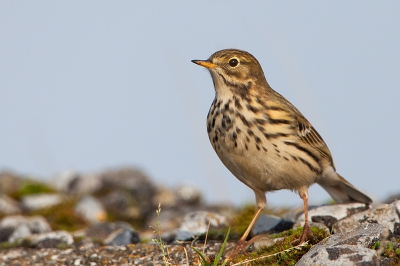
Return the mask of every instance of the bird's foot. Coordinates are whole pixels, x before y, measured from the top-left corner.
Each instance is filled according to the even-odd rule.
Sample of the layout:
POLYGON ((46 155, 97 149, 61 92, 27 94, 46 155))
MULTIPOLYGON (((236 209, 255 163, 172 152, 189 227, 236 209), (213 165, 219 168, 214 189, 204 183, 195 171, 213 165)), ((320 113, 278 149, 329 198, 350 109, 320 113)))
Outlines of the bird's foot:
POLYGON ((241 251, 245 254, 246 254, 246 249, 248 245, 248 243, 244 240, 238 240, 237 244, 234 250, 229 254, 228 258, 231 259, 235 256, 241 251))
POLYGON ((300 237, 300 238, 297 239, 291 242, 293 246, 294 245, 299 245, 307 241, 310 241, 315 242, 316 240, 316 238, 308 225, 305 225, 303 229, 303 231, 300 237))

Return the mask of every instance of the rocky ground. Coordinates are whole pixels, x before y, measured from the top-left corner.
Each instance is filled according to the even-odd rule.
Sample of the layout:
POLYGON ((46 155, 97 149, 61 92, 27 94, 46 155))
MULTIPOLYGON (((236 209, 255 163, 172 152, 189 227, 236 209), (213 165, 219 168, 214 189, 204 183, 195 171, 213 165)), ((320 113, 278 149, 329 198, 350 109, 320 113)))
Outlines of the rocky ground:
MULTIPOLYGON (((255 206, 239 208, 227 205, 205 205, 200 190, 189 186, 166 188, 156 184, 143 172, 134 168, 121 168, 86 174, 65 171, 47 183, 9 172, 0 172, 0 265, 202 265, 202 260, 192 247, 197 248, 212 266, 222 248, 224 260, 235 247, 235 242, 243 232, 255 211, 255 206), (229 240, 224 248, 222 243, 228 231, 230 227, 229 240)), ((266 210, 252 231, 252 235, 256 235, 246 251, 230 259, 229 265, 400 265, 400 196, 393 195, 384 202, 368 206, 358 203, 350 204, 328 205, 310 207, 309 218, 315 238, 310 242, 297 247, 292 242, 300 235, 305 216, 298 210, 266 210)))

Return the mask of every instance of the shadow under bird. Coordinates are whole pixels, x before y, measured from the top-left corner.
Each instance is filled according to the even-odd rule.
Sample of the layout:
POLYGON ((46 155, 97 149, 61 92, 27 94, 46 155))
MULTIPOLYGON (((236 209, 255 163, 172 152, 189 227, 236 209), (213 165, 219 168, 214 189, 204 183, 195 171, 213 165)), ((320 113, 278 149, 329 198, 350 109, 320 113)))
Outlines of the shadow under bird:
POLYGON ((330 151, 322 138, 307 119, 302 115, 298 109, 282 96, 271 88, 266 79, 260 64, 255 57, 246 51, 233 49, 227 49, 216 52, 207 60, 192 60, 192 62, 208 69, 213 80, 215 91, 215 98, 212 104, 207 117, 207 130, 210 141, 219 158, 234 176, 254 191, 258 210, 238 244, 243 247, 247 237, 266 204, 265 192, 286 189, 297 192, 303 201, 304 205, 305 221, 302 234, 297 242, 301 243, 313 237, 308 222, 308 189, 312 184, 317 183, 324 188, 337 203, 361 202, 367 204, 371 204, 372 200, 339 175, 336 171, 330 151))

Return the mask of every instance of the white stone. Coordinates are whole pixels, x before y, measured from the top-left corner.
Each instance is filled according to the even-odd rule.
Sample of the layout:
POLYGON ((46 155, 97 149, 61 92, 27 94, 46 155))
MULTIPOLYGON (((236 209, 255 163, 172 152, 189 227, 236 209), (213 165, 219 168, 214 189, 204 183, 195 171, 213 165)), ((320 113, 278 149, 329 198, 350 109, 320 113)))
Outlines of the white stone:
POLYGON ((391 203, 390 205, 396 212, 400 219, 400 199, 398 200, 397 200, 391 203))
POLYGON ((51 227, 50 226, 45 219, 41 216, 37 216, 27 217, 19 215, 14 215, 16 216, 8 216, 4 218, 0 221, 0 228, 11 228, 17 231, 15 234, 26 234, 26 229, 29 228, 29 230, 30 234, 35 233, 42 233, 51 231, 51 227))
POLYGON ((68 193, 70 189, 70 184, 80 177, 80 175, 76 172, 73 170, 66 170, 58 174, 53 177, 53 186, 59 190, 59 191, 66 192, 68 193))
MULTIPOLYGON (((327 205, 319 206, 315 208, 309 210, 308 215, 308 219, 311 223, 313 215, 314 216, 331 216, 337 219, 337 220, 341 220, 349 215, 349 210, 354 209, 361 208, 365 208, 366 206, 365 204, 361 203, 350 203, 348 204, 341 204, 327 205)), ((297 218, 296 223, 304 223, 305 219, 304 217, 304 213, 303 213, 297 218)))
POLYGON ((376 223, 366 223, 359 226, 353 230, 342 233, 335 234, 323 240, 314 246, 298 261, 297 266, 320 265, 352 265, 377 265, 377 252, 369 247, 371 245, 382 238, 383 226, 376 223))
POLYGON ((190 205, 197 204, 201 201, 201 192, 198 188, 193 186, 186 185, 184 186, 179 187, 175 190, 175 194, 177 198, 179 204, 186 204, 190 205))
POLYGON ((72 235, 65 231, 62 230, 58 231, 54 231, 40 234, 34 235, 32 235, 31 239, 34 245, 42 241, 47 240, 52 240, 50 239, 58 240, 61 242, 63 242, 69 245, 72 245, 74 242, 72 235))
POLYGON ((314 253, 310 256, 304 255, 300 261, 296 263, 296 266, 322 265, 331 266, 329 265, 335 266, 337 265, 344 266, 365 265, 377 265, 377 252, 371 249, 362 247, 356 247, 349 245, 342 245, 337 247, 332 247, 326 248, 314 253))
POLYGON ((176 240, 187 240, 192 238, 195 236, 206 233, 208 227, 220 227, 227 226, 227 221, 226 217, 216 213, 203 211, 194 212, 190 213, 185 216, 176 236, 176 240))
POLYGON ((58 204, 62 202, 62 196, 58 194, 48 194, 42 193, 44 194, 39 194, 29 195, 22 197, 21 201, 24 208, 31 211, 50 207, 58 204))
POLYGON ((387 228, 393 232, 395 223, 399 222, 399 218, 397 214, 391 205, 385 204, 381 204, 371 209, 355 214, 336 223, 333 228, 335 233, 347 232, 357 227, 362 223, 380 223, 383 227, 387 228))
POLYGON ((8 242, 12 243, 19 239, 25 238, 31 235, 31 231, 28 225, 26 224, 21 224, 15 228, 13 232, 9 237, 8 240, 8 242))
POLYGON ((91 196, 85 196, 78 202, 75 208, 75 210, 79 213, 88 221, 93 223, 94 222, 104 221, 106 219, 107 215, 107 214, 103 206, 100 201, 95 198, 91 196))

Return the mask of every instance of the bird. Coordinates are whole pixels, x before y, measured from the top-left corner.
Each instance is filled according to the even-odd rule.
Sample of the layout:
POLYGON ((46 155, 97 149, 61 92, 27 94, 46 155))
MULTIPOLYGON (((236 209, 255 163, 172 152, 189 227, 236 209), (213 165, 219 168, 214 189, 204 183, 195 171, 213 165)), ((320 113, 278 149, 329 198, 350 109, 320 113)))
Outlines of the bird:
POLYGON ((315 183, 320 184, 337 203, 361 202, 368 205, 373 203, 370 198, 337 173, 330 151, 321 136, 299 110, 279 93, 272 89, 266 79, 260 63, 253 55, 243 50, 233 49, 224 49, 214 53, 206 60, 191 60, 196 64, 206 68, 211 75, 215 91, 215 96, 207 116, 207 132, 212 146, 219 158, 228 170, 240 181, 253 190, 258 208, 254 216, 243 235, 238 241, 238 245, 244 245, 251 230, 266 205, 266 192, 270 192, 285 189, 297 192, 303 202, 305 220, 302 233, 297 243, 301 244, 313 237, 308 221, 308 188, 315 183))

